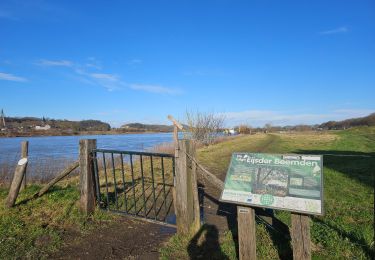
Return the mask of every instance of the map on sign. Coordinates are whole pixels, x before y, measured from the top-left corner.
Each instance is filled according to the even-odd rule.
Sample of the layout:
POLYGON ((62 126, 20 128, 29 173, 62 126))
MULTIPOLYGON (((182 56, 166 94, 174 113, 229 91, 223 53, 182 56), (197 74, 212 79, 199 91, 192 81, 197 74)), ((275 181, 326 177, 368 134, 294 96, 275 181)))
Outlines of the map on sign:
POLYGON ((272 154, 250 153, 234 153, 226 176, 225 185, 220 199, 221 201, 245 205, 285 210, 309 214, 319 215, 323 215, 323 186, 322 155, 286 155, 272 154))

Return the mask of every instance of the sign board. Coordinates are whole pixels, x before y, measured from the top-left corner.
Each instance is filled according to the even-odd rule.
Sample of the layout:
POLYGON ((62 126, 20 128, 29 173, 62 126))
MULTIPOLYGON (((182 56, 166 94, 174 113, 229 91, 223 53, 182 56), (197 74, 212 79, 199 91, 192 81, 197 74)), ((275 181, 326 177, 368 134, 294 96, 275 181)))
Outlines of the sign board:
POLYGON ((273 154, 251 153, 234 153, 227 173, 223 191, 220 200, 226 202, 259 207, 284 210, 301 213, 317 215, 323 215, 323 186, 322 155, 285 155, 273 154))

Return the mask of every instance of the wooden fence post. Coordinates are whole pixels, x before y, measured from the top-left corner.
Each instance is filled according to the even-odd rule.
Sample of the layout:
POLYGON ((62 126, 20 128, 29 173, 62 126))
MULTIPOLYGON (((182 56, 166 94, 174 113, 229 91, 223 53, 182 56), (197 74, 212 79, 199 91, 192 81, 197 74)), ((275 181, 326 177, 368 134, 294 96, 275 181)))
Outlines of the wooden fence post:
POLYGON ((22 181, 23 177, 24 176, 27 164, 27 158, 23 158, 18 161, 18 162, 13 178, 10 188, 8 196, 6 199, 5 204, 7 208, 13 207, 15 203, 18 196, 22 181))
POLYGON ((79 148, 79 156, 80 178, 80 190, 81 194, 80 201, 80 207, 81 211, 87 214, 93 213, 95 209, 95 193, 94 172, 92 152, 96 147, 96 139, 84 139, 79 142, 80 147, 79 148))
POLYGON ((196 167, 192 160, 189 159, 187 155, 195 156, 195 144, 189 140, 180 140, 179 143, 178 157, 176 159, 176 207, 177 233, 184 234, 194 233, 198 231, 200 227, 200 217, 198 196, 196 172, 196 167))
MULTIPOLYGON (((21 143, 21 158, 28 158, 28 141, 24 141, 22 142, 21 143)), ((21 190, 26 188, 26 170, 25 168, 25 173, 23 177, 23 181, 21 186, 21 190)), ((27 166, 26 167, 27 169, 27 166)))
POLYGON ((293 260, 311 260, 311 250, 310 227, 310 220, 309 216, 296 213, 291 213, 291 222, 292 226, 291 229, 291 233, 293 252, 293 260))
POLYGON ((255 210, 250 207, 241 206, 237 206, 238 229, 239 251, 239 260, 252 260, 256 259, 256 231, 255 214, 255 210))

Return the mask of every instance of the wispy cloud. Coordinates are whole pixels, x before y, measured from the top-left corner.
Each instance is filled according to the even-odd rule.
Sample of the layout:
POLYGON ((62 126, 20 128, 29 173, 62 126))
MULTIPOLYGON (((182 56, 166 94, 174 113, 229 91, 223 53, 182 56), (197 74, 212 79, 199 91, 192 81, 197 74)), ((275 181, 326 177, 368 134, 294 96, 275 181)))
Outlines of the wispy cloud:
MULTIPOLYGON (((175 95, 182 94, 181 90, 158 85, 148 84, 129 83, 125 81, 118 75, 111 73, 106 73, 102 72, 98 73, 97 70, 94 73, 92 68, 99 69, 98 67, 91 65, 93 64, 95 65, 99 62, 94 58, 89 58, 90 63, 83 65, 79 63, 67 60, 53 60, 41 59, 35 64, 50 67, 56 66, 61 67, 66 67, 70 68, 75 75, 78 80, 86 84, 95 85, 103 87, 109 91, 120 90, 120 89, 129 88, 137 91, 141 91, 159 94, 175 95)), ((137 63, 141 63, 142 61, 134 58, 133 62, 137 63)))
POLYGON ((88 62, 84 65, 88 68, 93 68, 97 70, 101 70, 102 69, 101 62, 99 61, 94 57, 89 57, 88 60, 88 62))
POLYGON ((113 74, 99 73, 94 73, 90 74, 91 77, 97 79, 106 80, 114 82, 120 81, 119 80, 117 76, 113 74))
POLYGON ((125 84, 117 75, 106 73, 92 73, 90 74, 86 74, 89 78, 95 82, 95 84, 99 85, 105 88, 109 91, 113 91, 115 90, 122 89, 125 85, 125 84))
POLYGON ((374 112, 374 110, 368 109, 339 109, 331 111, 327 111, 327 113, 295 113, 279 111, 265 110, 251 110, 236 112, 232 112, 222 113, 225 117, 230 125, 236 125, 246 123, 255 126, 262 126, 267 123, 270 123, 276 125, 284 125, 307 124, 316 124, 331 120, 343 120, 349 118, 366 116, 367 115, 374 112))
POLYGON ((14 81, 17 82, 26 82, 27 80, 28 79, 18 76, 16 76, 12 74, 6 73, 1 73, 0 71, 0 80, 14 81))
POLYGON ((135 59, 130 60, 128 63, 128 64, 133 65, 137 65, 142 63, 143 61, 140 59, 135 58, 135 59))
POLYGON ((338 34, 347 33, 349 31, 347 27, 343 26, 341 27, 340 27, 333 29, 319 32, 319 34, 324 35, 338 34))
POLYGON ((144 91, 153 93, 164 94, 175 95, 182 94, 182 91, 178 89, 165 87, 164 86, 154 85, 136 84, 129 84, 129 86, 131 89, 144 91))
POLYGON ((69 67, 73 67, 74 65, 75 64, 71 61, 67 60, 49 60, 43 59, 36 63, 39 65, 46 66, 58 66, 69 67))

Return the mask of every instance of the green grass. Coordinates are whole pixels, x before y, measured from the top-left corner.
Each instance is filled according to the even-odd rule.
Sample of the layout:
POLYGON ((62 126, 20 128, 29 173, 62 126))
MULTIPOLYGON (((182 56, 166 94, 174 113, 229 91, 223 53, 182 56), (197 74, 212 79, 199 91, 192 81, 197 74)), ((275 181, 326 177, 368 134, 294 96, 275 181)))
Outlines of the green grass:
MULTIPOLYGON (((254 152, 324 154, 324 198, 325 216, 321 217, 313 216, 311 225, 312 259, 374 259, 374 182, 375 160, 375 127, 364 127, 341 131, 335 131, 315 133, 274 134, 245 136, 198 150, 198 160, 212 172, 220 176, 225 174, 232 153, 244 151, 254 152), (343 156, 341 155, 361 155, 359 156, 343 156)), ((259 259, 273 259, 288 258, 292 255, 290 241, 276 232, 265 227, 263 223, 258 223, 256 232, 257 240, 257 255, 259 259)), ((193 237, 183 237, 176 235, 160 251, 163 259, 187 259, 189 250, 188 246, 193 237)), ((237 234, 236 228, 225 233, 223 237, 218 238, 219 244, 218 251, 222 253, 219 257, 214 254, 210 255, 210 259, 236 259, 235 238, 237 234)), ((275 211, 275 216, 290 227, 290 213, 285 211, 275 211)), ((207 233, 202 235, 202 241, 211 239, 207 233)))
POLYGON ((8 209, 4 207, 4 203, 8 190, 4 188, 0 189, 0 259, 37 258, 46 258, 51 253, 57 250, 62 244, 64 235, 71 233, 78 236, 90 230, 103 221, 112 217, 99 211, 93 215, 87 217, 79 212, 77 205, 77 201, 79 197, 77 186, 73 183, 61 186, 56 186, 50 191, 40 198, 34 199, 30 199, 41 187, 37 185, 32 185, 20 193, 15 207, 8 209))

